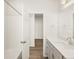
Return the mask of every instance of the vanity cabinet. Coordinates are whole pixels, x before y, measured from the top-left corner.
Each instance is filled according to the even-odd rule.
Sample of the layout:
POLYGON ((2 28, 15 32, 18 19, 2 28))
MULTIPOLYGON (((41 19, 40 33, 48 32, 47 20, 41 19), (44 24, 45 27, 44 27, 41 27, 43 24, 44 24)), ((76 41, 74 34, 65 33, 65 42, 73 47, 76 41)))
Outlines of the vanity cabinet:
POLYGON ((51 44, 48 40, 47 42, 47 50, 48 54, 46 55, 48 55, 48 59, 65 59, 63 55, 62 57, 62 54, 51 44))

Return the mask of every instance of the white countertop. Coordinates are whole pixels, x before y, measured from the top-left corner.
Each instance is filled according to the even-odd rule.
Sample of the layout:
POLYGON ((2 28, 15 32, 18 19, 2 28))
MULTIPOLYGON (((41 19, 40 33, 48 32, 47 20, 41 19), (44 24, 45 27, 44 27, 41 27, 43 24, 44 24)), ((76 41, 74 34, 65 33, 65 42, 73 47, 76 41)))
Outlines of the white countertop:
POLYGON ((74 46, 67 44, 68 43, 64 41, 66 40, 64 40, 56 38, 52 38, 48 37, 48 39, 53 46, 63 55, 66 59, 74 59, 74 46))

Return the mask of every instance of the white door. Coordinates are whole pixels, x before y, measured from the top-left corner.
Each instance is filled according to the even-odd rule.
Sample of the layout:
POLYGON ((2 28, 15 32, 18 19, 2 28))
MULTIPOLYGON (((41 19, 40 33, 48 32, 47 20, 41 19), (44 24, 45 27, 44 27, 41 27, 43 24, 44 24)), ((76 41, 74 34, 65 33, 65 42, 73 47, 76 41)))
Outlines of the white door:
POLYGON ((5 59, 17 59, 20 53, 22 52, 22 59, 29 59, 29 39, 30 41, 29 37, 30 39, 29 34, 29 23, 28 14, 27 13, 25 14, 20 15, 21 13, 21 12, 25 11, 20 9, 23 9, 24 0, 14 0, 16 1, 11 2, 13 1, 8 2, 10 1, 5 1, 5 11, 6 9, 5 13, 6 11, 5 15, 6 19, 5 17, 5 59))

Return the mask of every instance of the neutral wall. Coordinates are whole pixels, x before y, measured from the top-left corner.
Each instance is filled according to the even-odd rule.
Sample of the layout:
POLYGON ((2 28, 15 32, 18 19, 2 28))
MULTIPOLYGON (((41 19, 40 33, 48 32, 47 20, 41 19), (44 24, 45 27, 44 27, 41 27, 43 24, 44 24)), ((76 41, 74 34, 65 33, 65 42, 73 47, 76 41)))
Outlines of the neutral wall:
POLYGON ((41 14, 35 14, 35 39, 43 39, 43 15, 41 14))
POLYGON ((73 31, 74 33, 73 29, 74 31, 74 21, 73 23, 74 19, 74 14, 73 5, 72 5, 68 7, 60 10, 59 15, 58 19, 59 17, 58 24, 58 37, 61 39, 65 39, 66 41, 67 37, 72 37, 73 39, 73 33, 74 35, 73 31))

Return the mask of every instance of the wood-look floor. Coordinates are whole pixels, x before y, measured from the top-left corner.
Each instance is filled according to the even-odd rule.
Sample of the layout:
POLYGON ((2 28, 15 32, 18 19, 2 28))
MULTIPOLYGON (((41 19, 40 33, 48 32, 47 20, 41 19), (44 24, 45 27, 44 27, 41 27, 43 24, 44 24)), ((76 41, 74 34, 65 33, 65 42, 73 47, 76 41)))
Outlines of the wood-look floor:
POLYGON ((30 47, 30 55, 29 59, 43 59, 43 40, 41 39, 36 39, 35 42, 35 47, 30 47))

